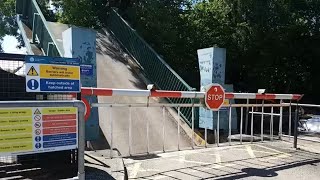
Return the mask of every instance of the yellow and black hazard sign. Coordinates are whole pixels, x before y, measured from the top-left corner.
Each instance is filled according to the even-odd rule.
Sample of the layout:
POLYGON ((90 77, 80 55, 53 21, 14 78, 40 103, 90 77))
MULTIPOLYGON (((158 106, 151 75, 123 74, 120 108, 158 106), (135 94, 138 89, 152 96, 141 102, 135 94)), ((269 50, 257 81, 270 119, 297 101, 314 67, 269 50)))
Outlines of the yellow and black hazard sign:
POLYGON ((34 113, 35 114, 41 114, 40 110, 38 109, 36 109, 34 113))
POLYGON ((31 67, 28 72, 27 75, 30 76, 38 76, 39 75, 35 68, 32 66, 31 67))

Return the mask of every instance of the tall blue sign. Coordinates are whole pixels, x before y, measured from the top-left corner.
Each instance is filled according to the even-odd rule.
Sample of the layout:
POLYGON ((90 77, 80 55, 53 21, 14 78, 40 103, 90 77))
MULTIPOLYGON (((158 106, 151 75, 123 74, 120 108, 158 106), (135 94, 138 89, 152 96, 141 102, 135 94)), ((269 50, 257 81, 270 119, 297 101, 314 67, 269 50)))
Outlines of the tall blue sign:
MULTIPOLYGON (((80 67, 81 83, 82 87, 97 87, 97 83, 96 60, 96 32, 92 30, 88 29, 75 27, 72 27, 63 32, 63 42, 65 57, 72 57, 80 59, 80 67)), ((90 108, 91 110, 89 118, 86 121, 86 140, 89 141, 97 139, 99 136, 99 123, 98 108, 90 108)), ((86 96, 82 98, 85 98, 89 103, 89 104, 93 103, 97 103, 98 101, 96 96, 86 96)))
MULTIPOLYGON (((198 57, 199 66, 200 74, 200 79, 201 87, 205 86, 212 83, 217 83, 223 86, 226 92, 233 92, 233 86, 231 85, 225 84, 225 78, 226 56, 226 49, 222 48, 206 48, 204 49, 200 49, 197 51, 198 57)), ((199 107, 199 128, 216 129, 217 121, 217 112, 214 112, 205 108, 199 107)), ((220 129, 225 129, 226 131, 229 127, 228 124, 229 112, 229 108, 221 108, 219 113, 220 117, 220 129)), ((237 125, 237 120, 236 109, 232 107, 232 129, 236 129, 237 125)), ((225 104, 229 104, 227 99, 225 104)), ((235 103, 231 99, 230 103, 235 103)))

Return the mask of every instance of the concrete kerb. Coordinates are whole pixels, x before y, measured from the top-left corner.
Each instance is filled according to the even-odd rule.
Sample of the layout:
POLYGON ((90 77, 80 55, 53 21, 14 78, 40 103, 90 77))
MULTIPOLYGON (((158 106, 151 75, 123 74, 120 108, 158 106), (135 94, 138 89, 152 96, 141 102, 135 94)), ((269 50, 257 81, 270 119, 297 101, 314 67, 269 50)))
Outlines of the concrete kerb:
MULTIPOLYGON (((320 144, 319 142, 315 142, 301 139, 300 140, 298 136, 298 145, 297 149, 309 152, 320 154, 320 144)), ((289 139, 289 137, 282 136, 282 141, 289 142, 287 143, 292 143, 292 149, 293 147, 293 138, 289 139)))

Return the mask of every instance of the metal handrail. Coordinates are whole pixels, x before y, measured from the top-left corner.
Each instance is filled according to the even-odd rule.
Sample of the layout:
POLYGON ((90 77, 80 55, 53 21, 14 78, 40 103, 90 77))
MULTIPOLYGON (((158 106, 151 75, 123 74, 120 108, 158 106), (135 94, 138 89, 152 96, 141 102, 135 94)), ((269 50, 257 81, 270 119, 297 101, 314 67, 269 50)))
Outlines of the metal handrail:
MULTIPOLYGON (((133 126, 132 112, 133 112, 132 108, 140 107, 149 108, 162 108, 162 116, 160 124, 158 128, 162 130, 159 135, 159 141, 162 141, 162 149, 153 149, 151 152, 150 143, 150 117, 144 119, 146 134, 145 133, 147 146, 146 150, 146 154, 162 152, 169 152, 165 147, 166 141, 166 129, 165 123, 167 118, 166 111, 167 107, 175 107, 178 109, 178 113, 173 116, 177 124, 177 148, 172 151, 177 151, 189 149, 191 145, 191 149, 213 147, 215 144, 208 144, 208 129, 204 127, 204 143, 198 145, 195 139, 195 128, 194 113, 195 107, 200 107, 204 104, 181 104, 159 103, 151 103, 153 104, 145 103, 92 103, 92 108, 107 108, 109 112, 109 121, 107 125, 111 128, 109 129, 110 137, 110 149, 113 149, 117 143, 113 138, 117 136, 117 135, 113 128, 115 120, 113 113, 115 109, 128 108, 128 141, 129 141, 128 145, 129 155, 121 155, 121 157, 127 157, 136 155, 141 153, 144 154, 145 152, 134 152, 132 143, 134 137, 132 133, 137 128, 133 126), (181 114, 180 110, 184 107, 192 108, 192 118, 190 132, 186 132, 190 139, 190 146, 181 148, 180 139, 181 128, 185 128, 181 124, 181 114)), ((255 140, 266 141, 270 138, 271 142, 277 137, 281 138, 282 134, 282 121, 279 121, 279 136, 274 134, 274 116, 280 115, 274 112, 274 108, 290 107, 289 105, 283 104, 265 104, 236 104, 224 105, 224 107, 229 107, 228 117, 224 120, 228 122, 228 128, 226 128, 225 135, 227 135, 228 143, 229 146, 234 145, 243 144, 243 141, 250 141, 252 144, 255 140), (255 107, 271 107, 271 113, 265 113, 271 116, 270 123, 270 133, 266 135, 262 126, 260 139, 254 133, 254 128, 253 123, 258 121, 251 115, 250 131, 248 134, 243 132, 244 121, 246 114, 245 108, 251 109, 251 113, 255 107), (240 129, 239 133, 240 137, 239 142, 233 141, 233 135, 235 135, 232 131, 232 108, 240 108, 240 129), (251 139, 244 140, 245 137, 249 137, 251 139)), ((223 111, 219 110, 217 113, 217 125, 215 129, 215 143, 219 148, 221 140, 220 140, 219 136, 225 133, 220 131, 221 128, 220 124, 224 118, 219 114, 223 111)), ((113 158, 111 152, 109 157, 113 158)), ((263 119, 261 119, 261 123, 263 124, 263 119)), ((173 150, 171 147, 167 149, 173 150)), ((280 116, 282 116, 281 112, 280 116)))
MULTIPOLYGON (((53 35, 52 31, 51 31, 43 14, 36 0, 16 0, 16 12, 19 17, 22 14, 21 18, 25 18, 27 20, 26 24, 32 31, 32 40, 38 39, 40 41, 39 44, 43 54, 45 54, 49 56, 58 56, 62 58, 63 54, 61 50, 57 44, 57 42, 53 35), (49 42, 53 44, 53 48, 49 52, 48 45, 49 42), (36 22, 38 22, 36 27, 35 28, 36 22)), ((21 26, 18 27, 24 32, 24 28, 21 26)), ((30 43, 24 39, 24 40, 28 45, 30 43)))
MULTIPOLYGON (((159 104, 153 103, 149 104, 143 103, 115 103, 117 104, 111 103, 92 103, 91 106, 94 107, 203 107, 206 105, 202 104, 178 104, 160 103, 159 104)), ((228 105, 222 105, 221 108, 225 107, 229 108, 230 107, 234 108, 249 107, 289 107, 289 105, 277 104, 264 104, 266 105, 258 104, 232 104, 228 105)), ((266 113, 254 112, 253 114, 260 114, 267 115, 280 116, 280 114, 274 113, 266 113)), ((252 113, 253 112, 249 111, 250 114, 252 114, 252 113)))
MULTIPOLYGON (((23 39, 24 43, 25 41, 25 46, 27 50, 28 54, 33 55, 34 55, 34 54, 30 45, 30 43, 28 43, 28 39, 26 34, 25 31, 21 31, 21 35, 23 39)), ((23 29, 23 26, 20 18, 20 14, 19 16, 18 14, 16 18, 19 29, 23 29)))
POLYGON ((303 107, 315 107, 320 108, 320 105, 312 104, 307 104, 293 103, 289 104, 291 103, 283 103, 281 104, 287 105, 298 106, 296 105, 303 107))
POLYGON ((54 44, 55 45, 58 52, 61 57, 62 57, 63 54, 62 53, 60 49, 58 48, 56 40, 52 34, 53 34, 47 24, 47 22, 44 16, 43 15, 42 11, 40 10, 40 6, 39 8, 37 1, 36 3, 36 0, 32 0, 32 2, 37 11, 38 12, 41 19, 52 40, 54 44))
MULTIPOLYGON (((112 9, 107 20, 107 25, 110 32, 131 57, 135 60, 142 70, 142 73, 145 73, 146 77, 159 89, 191 91, 195 90, 187 84, 153 49, 143 39, 116 11, 117 10, 112 9)), ((181 115, 187 124, 191 125, 191 108, 181 108, 181 115)), ((185 99, 179 99, 165 98, 171 103, 192 103, 195 101, 191 98, 185 99)), ((174 109, 177 110, 177 108, 174 109)))
POLYGON ((158 58, 161 63, 162 61, 162 64, 174 74, 183 84, 184 85, 186 86, 189 91, 191 91, 194 89, 189 85, 171 68, 157 53, 141 36, 136 32, 136 30, 131 27, 127 22, 127 21, 122 18, 116 11, 117 10, 112 9, 112 12, 116 14, 115 15, 123 21, 121 22, 124 22, 131 31, 132 29, 132 31, 135 35, 136 37, 137 35, 138 39, 144 43, 144 45, 148 47, 150 51, 152 51, 158 58))

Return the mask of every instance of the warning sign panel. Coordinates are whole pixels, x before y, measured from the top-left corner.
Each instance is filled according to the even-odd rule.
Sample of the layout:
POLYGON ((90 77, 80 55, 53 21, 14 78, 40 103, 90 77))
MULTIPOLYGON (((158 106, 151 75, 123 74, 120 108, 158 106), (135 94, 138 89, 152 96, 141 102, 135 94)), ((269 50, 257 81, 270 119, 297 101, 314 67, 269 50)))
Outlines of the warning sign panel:
POLYGON ((77 108, 73 107, 40 107, 38 108, 28 107, 26 108, 17 108, 13 109, 7 108, 0 108, 0 155, 12 155, 31 154, 43 152, 49 152, 74 149, 78 148, 78 119, 77 108))
POLYGON ((40 77, 43 78, 51 78, 68 79, 78 79, 80 78, 80 74, 79 67, 71 66, 63 66, 45 65, 40 65, 40 77))
POLYGON ((39 75, 35 68, 33 67, 35 66, 31 66, 31 67, 28 72, 27 75, 30 76, 38 76, 39 75))
POLYGON ((36 56, 26 59, 26 91, 29 92, 81 92, 80 85, 80 60, 77 58, 57 58, 47 57, 43 59, 36 56))
POLYGON ((76 113, 75 109, 73 108, 43 108, 43 113, 46 114, 72 114, 76 113))
POLYGON ((35 114, 41 114, 40 110, 37 108, 34 113, 35 114))
POLYGON ((24 116, 28 116, 32 115, 32 110, 30 109, 14 109, 6 110, 0 109, 0 117, 11 117, 24 116))

